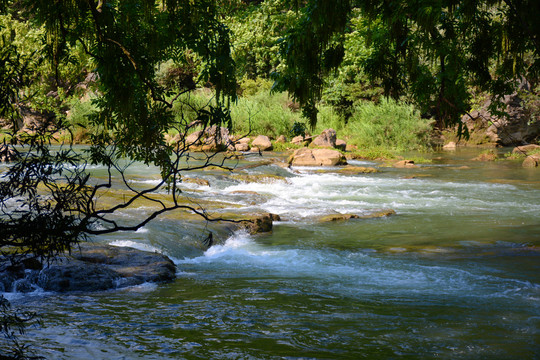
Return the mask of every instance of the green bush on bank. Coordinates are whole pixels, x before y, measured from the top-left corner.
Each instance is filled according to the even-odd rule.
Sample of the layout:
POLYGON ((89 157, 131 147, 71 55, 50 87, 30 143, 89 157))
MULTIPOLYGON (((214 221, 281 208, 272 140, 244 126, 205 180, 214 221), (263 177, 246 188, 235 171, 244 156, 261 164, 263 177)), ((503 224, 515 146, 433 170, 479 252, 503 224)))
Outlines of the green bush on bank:
POLYGON ((382 99, 378 104, 371 102, 364 102, 356 105, 347 123, 330 107, 321 107, 318 123, 314 133, 318 133, 327 128, 333 128, 338 132, 338 137, 345 138, 347 142, 364 149, 383 149, 400 152, 414 150, 426 150, 430 145, 431 120, 422 119, 419 112, 411 105, 397 102, 391 99, 382 99))

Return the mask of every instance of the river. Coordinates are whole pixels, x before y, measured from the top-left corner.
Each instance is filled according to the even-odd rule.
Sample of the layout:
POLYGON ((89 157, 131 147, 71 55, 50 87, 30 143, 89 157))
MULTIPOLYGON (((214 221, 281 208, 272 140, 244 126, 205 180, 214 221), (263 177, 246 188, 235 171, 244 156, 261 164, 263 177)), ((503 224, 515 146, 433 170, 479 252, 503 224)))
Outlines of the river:
MULTIPOLYGON (((540 359, 540 169, 523 169, 518 161, 473 162, 474 150, 463 150, 456 153, 433 154, 433 162, 415 169, 396 169, 377 162, 351 161, 352 165, 378 167, 378 174, 344 175, 315 168, 283 169, 272 164, 247 170, 249 174, 278 174, 286 179, 262 184, 234 180, 220 172, 204 171, 188 175, 207 179, 211 185, 184 184, 186 193, 200 200, 218 200, 232 205, 218 211, 269 212, 280 215, 283 221, 276 222, 272 233, 253 236, 243 232, 231 232, 207 250, 200 243, 204 227, 172 217, 159 218, 135 233, 116 234, 93 240, 162 252, 172 257, 178 268, 177 280, 168 284, 151 284, 100 293, 57 294, 53 293, 7 294, 16 305, 35 310, 43 315, 43 326, 30 329, 23 339, 42 355, 52 359, 384 359, 388 358, 487 359, 540 359), (382 209, 395 209, 396 215, 380 218, 321 223, 316 218, 329 213, 369 214, 382 209)), ((152 182, 159 171, 138 165, 132 170, 137 182, 152 182)), ((239 165, 259 159, 249 158, 239 165)), ((137 216, 136 210, 124 216, 137 216)))

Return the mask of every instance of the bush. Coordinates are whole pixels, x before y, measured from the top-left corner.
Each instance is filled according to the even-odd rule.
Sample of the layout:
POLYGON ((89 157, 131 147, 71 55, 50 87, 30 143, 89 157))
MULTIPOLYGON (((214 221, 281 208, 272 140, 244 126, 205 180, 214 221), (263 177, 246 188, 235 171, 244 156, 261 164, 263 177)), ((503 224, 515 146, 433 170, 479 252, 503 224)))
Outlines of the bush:
POLYGON ((358 146, 365 148, 377 148, 381 147, 397 151, 424 150, 429 147, 430 143, 431 120, 422 119, 419 113, 412 105, 402 104, 390 99, 383 99, 379 104, 369 103, 369 102, 356 106, 352 115, 344 131, 350 135, 349 142, 358 146))

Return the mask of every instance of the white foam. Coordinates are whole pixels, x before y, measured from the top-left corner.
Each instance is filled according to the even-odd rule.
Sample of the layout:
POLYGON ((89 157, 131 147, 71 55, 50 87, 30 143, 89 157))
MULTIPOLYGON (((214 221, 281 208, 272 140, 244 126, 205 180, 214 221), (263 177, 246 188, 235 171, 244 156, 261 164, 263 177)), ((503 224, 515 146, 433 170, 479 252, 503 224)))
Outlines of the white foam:
POLYGON ((152 252, 156 252, 161 253, 163 252, 159 249, 153 246, 147 244, 135 242, 130 240, 116 240, 111 242, 110 241, 109 245, 120 247, 128 247, 143 251, 152 252))

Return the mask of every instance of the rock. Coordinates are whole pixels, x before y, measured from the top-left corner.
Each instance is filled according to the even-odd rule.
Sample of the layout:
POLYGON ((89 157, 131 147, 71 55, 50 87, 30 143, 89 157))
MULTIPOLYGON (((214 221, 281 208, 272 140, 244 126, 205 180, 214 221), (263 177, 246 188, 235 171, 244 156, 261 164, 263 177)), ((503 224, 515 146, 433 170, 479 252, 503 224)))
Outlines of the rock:
POLYGON ((312 141, 311 145, 317 146, 324 147, 334 148, 336 145, 336 132, 335 130, 330 128, 325 130, 318 136, 312 141))
POLYGON ((326 215, 319 218, 320 223, 321 222, 329 222, 344 221, 352 219, 358 219, 359 217, 358 215, 354 214, 329 214, 331 215, 326 215))
POLYGON ((393 166, 396 168, 416 168, 419 166, 415 165, 414 161, 410 160, 401 160, 393 164, 393 166))
POLYGON ((180 134, 177 134, 173 136, 167 133, 165 134, 164 135, 164 139, 167 144, 171 146, 173 146, 179 143, 181 140, 180 134))
POLYGON ((276 140, 275 142, 278 143, 286 143, 287 141, 286 137, 284 135, 280 135, 276 140))
POLYGON ((456 146, 457 147, 455 142, 451 142, 447 143, 447 144, 443 146, 443 150, 446 150, 451 151, 456 150, 456 146))
POLYGON ((470 133, 477 133, 484 134, 491 142, 500 144, 505 146, 512 145, 516 145, 532 141, 540 135, 540 121, 538 121, 538 115, 535 115, 535 111, 522 101, 518 93, 504 96, 502 100, 503 110, 509 116, 502 116, 492 115, 487 108, 491 105, 491 100, 487 100, 481 107, 480 110, 472 111, 469 115, 464 115, 461 120, 467 127, 470 133))
POLYGON ((527 155, 531 152, 535 150, 540 149, 540 145, 533 144, 529 144, 527 145, 519 146, 515 147, 512 151, 513 154, 520 154, 527 155))
POLYGON ((522 165, 524 168, 535 168, 540 166, 540 155, 534 155, 530 156, 527 156, 523 162, 522 165))
POLYGON ((236 141, 237 143, 246 144, 250 144, 248 143, 252 140, 248 137, 243 137, 236 141))
POLYGON ((208 180, 199 178, 193 178, 183 177, 182 180, 182 182, 187 183, 191 183, 196 184, 202 186, 210 186, 210 184, 208 180))
POLYGON ((249 151, 249 147, 248 143, 238 143, 236 144, 235 145, 235 150, 238 151, 243 151, 241 152, 249 151))
POLYGON ((230 138, 228 129, 223 127, 218 127, 214 125, 206 129, 196 131, 185 138, 185 145, 194 151, 200 150, 209 152, 214 151, 222 151, 226 149, 234 150, 236 148, 230 138))
POLYGON ((248 220, 245 220, 242 226, 244 228, 251 234, 261 233, 268 232, 272 231, 273 221, 279 221, 279 216, 274 214, 266 213, 268 214, 257 215, 248 220))
POLYGON ((53 265, 41 271, 37 285, 47 291, 63 292, 72 291, 99 291, 111 289, 115 287, 115 282, 121 277, 113 270, 103 266, 92 264, 88 264, 81 261, 70 261, 66 264, 53 265))
POLYGON ((261 151, 268 151, 273 149, 272 144, 270 140, 267 136, 263 135, 259 135, 254 139, 252 143, 252 147, 256 147, 261 151))
POLYGON ((336 150, 326 149, 314 149, 302 148, 297 150, 293 153, 289 159, 289 164, 295 166, 327 166, 346 165, 346 161, 344 156, 340 152, 336 150))
POLYGON ((347 144, 344 140, 340 139, 336 139, 335 148, 342 151, 346 151, 347 147, 347 144))
POLYGON ((308 146, 312 141, 312 136, 307 135, 305 136, 298 136, 294 137, 291 141, 292 144, 299 145, 308 146))
POLYGON ((186 146, 199 145, 201 144, 201 139, 203 135, 203 130, 198 130, 187 136, 185 139, 186 146))
POLYGON ((170 281, 175 278, 176 269, 174 263, 164 255, 123 247, 117 247, 103 244, 79 243, 79 249, 72 250, 72 255, 60 256, 57 261, 42 269, 31 261, 26 262, 27 268, 21 264, 17 268, 7 269, 2 266, 4 270, 0 271, 0 277, 3 289, 14 289, 23 292, 33 291, 36 285, 47 291, 65 292, 70 291, 101 291, 119 287, 136 285, 146 282, 159 282, 170 281))
POLYGON ((367 215, 360 216, 361 219, 368 219, 384 217, 385 217, 397 214, 396 213, 393 209, 386 209, 378 211, 367 215))
POLYGON ((478 161, 495 161, 497 158, 497 154, 493 151, 489 151, 482 153, 476 157, 471 160, 478 161))
POLYGON ((16 151, 13 148, 6 144, 0 144, 0 162, 10 162, 15 160, 17 155, 16 151))

